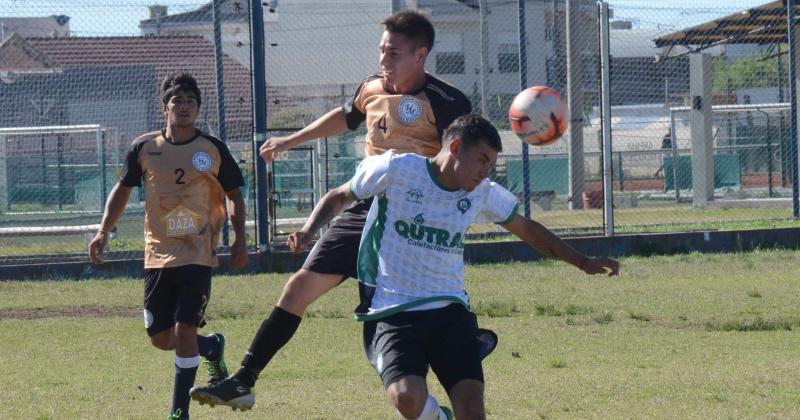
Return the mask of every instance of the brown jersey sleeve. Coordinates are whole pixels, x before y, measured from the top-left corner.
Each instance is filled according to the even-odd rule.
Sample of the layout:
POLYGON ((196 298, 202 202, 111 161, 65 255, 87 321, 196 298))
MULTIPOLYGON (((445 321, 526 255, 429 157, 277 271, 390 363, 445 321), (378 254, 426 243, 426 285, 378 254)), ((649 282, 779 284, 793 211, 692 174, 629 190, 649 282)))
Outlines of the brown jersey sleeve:
POLYGON ((125 160, 124 160, 119 182, 122 186, 129 187, 141 187, 143 173, 139 158, 143 147, 150 138, 139 138, 133 142, 126 154, 125 160))
POLYGON ((355 130, 366 118, 366 113, 364 107, 363 100, 364 86, 368 83, 376 79, 382 77, 378 74, 375 74, 368 77, 360 84, 351 100, 342 106, 345 115, 347 126, 350 130, 355 130))
POLYGON ((215 145, 219 152, 221 161, 219 171, 217 178, 221 185, 225 191, 231 191, 244 185, 244 179, 240 169, 225 143, 218 139, 212 136, 204 135, 207 138, 215 145))

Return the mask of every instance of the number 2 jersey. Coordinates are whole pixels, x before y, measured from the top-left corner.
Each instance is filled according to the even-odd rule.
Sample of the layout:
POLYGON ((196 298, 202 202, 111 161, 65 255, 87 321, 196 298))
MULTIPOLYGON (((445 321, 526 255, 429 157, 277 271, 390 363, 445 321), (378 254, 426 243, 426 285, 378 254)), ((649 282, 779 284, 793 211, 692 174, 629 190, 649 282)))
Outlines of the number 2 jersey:
POLYGON ((500 185, 485 179, 472 191, 450 190, 440 184, 433 174, 431 159, 413 154, 396 154, 390 151, 382 155, 367 158, 362 161, 350 183, 350 189, 353 196, 360 199, 374 197, 361 239, 357 267, 359 281, 366 286, 375 288, 370 302, 363 302, 356 317, 360 320, 376 319, 402 311, 438 308, 454 302, 468 306, 468 299, 464 287, 464 236, 469 226, 475 222, 508 223, 517 215, 517 201, 513 194, 500 185))
POLYGON ((357 90, 352 100, 343 107, 348 128, 353 130, 365 121, 367 130, 365 149, 366 157, 381 154, 392 148, 399 153, 414 153, 424 156, 431 157, 437 154, 441 148, 441 139, 443 131, 458 117, 471 112, 471 105, 468 99, 460 90, 436 77, 426 73, 426 82, 419 90, 410 94, 397 94, 386 90, 383 77, 379 74, 373 75, 364 80, 357 90))
POLYGON ((225 216, 225 191, 231 191, 245 184, 239 168, 225 144, 220 140, 198 131, 196 136, 187 142, 175 144, 166 141, 163 131, 156 131, 141 136, 133 141, 125 160, 119 184, 128 187, 143 186, 145 193, 145 219, 144 224, 145 246, 145 268, 157 268, 174 267, 192 264, 216 267, 218 263, 215 251, 225 216))

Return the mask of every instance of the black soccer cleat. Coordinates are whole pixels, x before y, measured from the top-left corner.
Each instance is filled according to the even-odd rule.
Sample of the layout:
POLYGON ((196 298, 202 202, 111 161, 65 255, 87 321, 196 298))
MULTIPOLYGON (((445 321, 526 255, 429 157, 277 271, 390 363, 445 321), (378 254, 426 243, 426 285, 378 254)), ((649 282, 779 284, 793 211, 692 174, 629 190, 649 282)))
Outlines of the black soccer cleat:
POLYGON ((209 404, 212 408, 216 405, 223 405, 244 411, 249 410, 254 406, 255 400, 255 396, 248 387, 235 378, 229 378, 201 387, 196 387, 191 389, 190 394, 193 399, 201 404, 209 404))
POLYGON ((225 338, 223 334, 219 333, 215 333, 208 336, 217 340, 219 344, 219 351, 216 360, 205 360, 203 363, 206 370, 209 376, 209 384, 212 384, 222 380, 228 377, 228 372, 226 364, 224 360, 225 338))
POLYGON ((490 354, 494 351, 498 344, 499 339, 497 335, 492 331, 487 329, 479 328, 476 337, 479 343, 480 347, 480 359, 483 360, 490 354))

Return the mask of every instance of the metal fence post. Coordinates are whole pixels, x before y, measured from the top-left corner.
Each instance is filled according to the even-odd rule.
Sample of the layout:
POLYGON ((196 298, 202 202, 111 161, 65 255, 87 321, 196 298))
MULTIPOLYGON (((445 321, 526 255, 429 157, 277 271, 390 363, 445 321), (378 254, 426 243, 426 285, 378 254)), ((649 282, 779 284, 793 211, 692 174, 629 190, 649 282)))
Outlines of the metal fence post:
POLYGON ((612 237, 614 233, 612 171, 611 117, 610 100, 610 76, 609 13, 608 2, 599 2, 600 14, 600 34, 601 86, 602 142, 603 146, 602 155, 603 168, 602 168, 604 207, 605 235, 612 237))
MULTIPOLYGON (((528 84, 527 77, 527 40, 525 14, 525 0, 518 0, 518 23, 519 45, 519 62, 520 90, 526 89, 528 84)), ((523 142, 522 147, 523 187, 523 199, 524 217, 530 218, 531 211, 530 198, 531 194, 530 189, 530 184, 529 149, 528 144, 523 142)))
POLYGON ((258 151, 266 139, 266 120, 267 116, 266 93, 263 12, 261 1, 251 1, 251 59, 253 71, 252 75, 253 91, 253 115, 254 131, 253 156, 256 172, 256 207, 257 245, 260 252, 269 252, 269 212, 267 202, 268 191, 266 167, 265 162, 259 158, 258 151))
MULTIPOLYGON (((212 4, 213 26, 215 54, 215 65, 217 96, 218 132, 218 136, 222 141, 227 143, 225 121, 225 100, 224 89, 223 66, 222 36, 221 25, 221 16, 220 9, 222 0, 213 0, 212 4)), ((225 211, 225 217, 222 230, 222 243, 224 247, 229 247, 229 224, 227 214, 227 205, 225 211)))
POLYGON ((787 41, 789 49, 790 71, 790 97, 791 104, 790 127, 790 136, 789 141, 791 146, 790 150, 793 215, 795 219, 800 219, 800 191, 798 187, 797 125, 798 121, 797 92, 797 53, 795 20, 795 0, 786 0, 787 14, 787 41))

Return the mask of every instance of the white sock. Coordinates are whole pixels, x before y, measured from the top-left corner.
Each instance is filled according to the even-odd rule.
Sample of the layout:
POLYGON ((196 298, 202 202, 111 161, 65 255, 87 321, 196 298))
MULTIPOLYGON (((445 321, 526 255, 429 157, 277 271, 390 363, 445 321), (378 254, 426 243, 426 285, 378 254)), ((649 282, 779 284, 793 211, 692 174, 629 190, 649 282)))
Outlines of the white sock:
POLYGON ((200 360, 200 355, 195 355, 197 356, 187 358, 181 357, 176 356, 175 365, 180 368, 184 369, 198 367, 200 360))
MULTIPOLYGON (((426 403, 420 416, 415 420, 446 420, 447 418, 446 414, 441 410, 439 405, 436 399, 432 395, 428 395, 426 403)), ((409 420, 413 419, 407 419, 401 415, 400 417, 409 420)))

